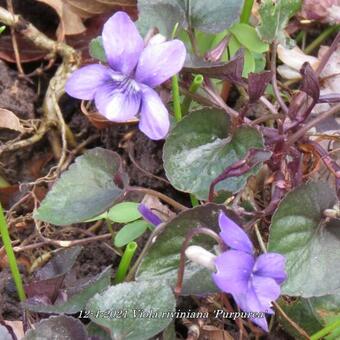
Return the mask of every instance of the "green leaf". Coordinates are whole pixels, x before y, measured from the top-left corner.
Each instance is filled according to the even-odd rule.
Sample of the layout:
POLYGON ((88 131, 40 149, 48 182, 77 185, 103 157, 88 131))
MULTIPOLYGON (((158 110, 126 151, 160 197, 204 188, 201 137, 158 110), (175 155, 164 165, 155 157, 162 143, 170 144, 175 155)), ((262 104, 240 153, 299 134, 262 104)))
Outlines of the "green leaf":
POLYGON ((232 26, 229 30, 230 33, 245 47, 250 51, 252 52, 261 53, 268 51, 269 47, 270 46, 266 43, 262 42, 257 33, 254 27, 244 23, 237 23, 232 26))
MULTIPOLYGON (((287 303, 284 300, 280 301, 280 305, 289 317, 301 327, 310 335, 315 333, 331 322, 337 320, 340 316, 340 295, 325 295, 327 296, 308 298, 309 299, 300 298, 295 301, 287 303)), ((298 340, 299 336, 295 330, 284 318, 280 318, 280 322, 288 333, 298 340)))
POLYGON ((191 22, 192 27, 201 31, 209 33, 218 33, 228 28, 239 19, 240 14, 243 6, 243 1, 237 0, 216 0, 212 1, 200 0, 188 1, 190 0, 184 0, 187 6, 192 5, 188 12, 192 15, 188 18, 188 22, 191 22))
MULTIPOLYGON (((205 227, 211 229, 217 233, 220 231, 218 224, 218 216, 221 210, 226 211, 224 206, 211 203, 203 206, 199 206, 181 213, 165 225, 165 229, 158 237, 156 242, 151 246, 140 265, 135 276, 137 281, 148 280, 158 281, 162 280, 172 286, 176 283, 181 249, 184 241, 188 233, 198 227, 205 227)), ((194 263, 187 261, 185 272, 184 283, 182 293, 183 295, 196 294, 204 294, 218 291, 211 279, 211 273, 206 269, 194 263)), ((192 244, 198 245, 212 252, 216 243, 213 239, 205 235, 194 236, 192 244)))
POLYGON ((139 0, 138 3, 139 20, 137 21, 137 25, 142 35, 146 35, 149 29, 156 27, 159 29, 160 33, 164 35, 169 38, 171 37, 174 26, 178 23, 182 28, 187 28, 187 23, 184 9, 182 4, 183 0, 139 0))
POLYGON ((107 330, 91 321, 86 327, 88 334, 88 335, 93 337, 93 339, 104 340, 112 340, 112 339, 110 335, 107 331, 107 330))
POLYGON ((74 340, 79 339, 87 339, 87 333, 85 328, 81 321, 75 318, 67 316, 53 316, 48 319, 43 320, 36 324, 34 329, 29 330, 24 337, 23 340, 43 340, 47 339, 60 340, 70 339, 74 340))
POLYGON ((143 35, 151 28, 157 27, 163 35, 170 37, 175 24, 179 23, 180 27, 187 29, 189 25, 193 28, 206 33, 217 33, 222 31, 229 27, 238 20, 243 5, 243 1, 235 0, 217 0, 209 2, 205 0, 197 0, 193 1, 187 0, 139 0, 138 5, 139 15, 138 26, 143 35))
MULTIPOLYGON (((315 314, 313 308, 310 304, 308 299, 299 298, 295 301, 289 302, 289 303, 283 300, 279 300, 279 304, 284 311, 290 318, 310 335, 315 333, 323 327, 323 324, 318 318, 315 314)), ((303 339, 299 333, 293 328, 289 322, 278 313, 278 319, 281 325, 284 329, 287 332, 295 339, 303 339)))
POLYGON ((0 35, 6 28, 6 26, 0 26, 0 35))
POLYGON ((126 225, 121 229, 118 232, 115 237, 114 242, 115 246, 118 247, 122 247, 129 243, 130 242, 135 240, 141 236, 150 226, 151 225, 147 222, 143 220, 139 220, 133 222, 126 225))
POLYGON ((108 212, 107 216, 111 221, 119 223, 126 223, 134 221, 137 219, 142 217, 138 209, 139 203, 131 202, 123 202, 113 206, 108 212))
POLYGON ((162 285, 157 282, 143 281, 145 282, 131 282, 119 284, 111 287, 104 292, 93 297, 88 303, 86 309, 90 311, 101 311, 104 313, 97 315, 91 315, 91 320, 95 323, 110 330, 112 339, 139 340, 145 340, 153 337, 167 327, 172 320, 173 317, 166 315, 175 311, 176 301, 171 289, 166 285, 162 285), (110 317, 105 316, 105 311, 117 314, 110 317), (147 313, 153 313, 154 317, 144 314, 144 318, 140 313, 142 312, 147 313))
POLYGON ((284 41, 284 29, 285 29, 289 19, 300 9, 301 4, 301 0, 278 0, 274 2, 271 0, 263 0, 259 10, 261 24, 257 28, 261 39, 269 43, 273 42, 274 40, 279 41, 284 41))
MULTIPOLYGON (((230 126, 228 118, 224 112, 213 109, 203 109, 192 113, 184 117, 174 128, 170 133, 165 143, 163 155, 164 166, 167 177, 171 183, 176 189, 194 194, 199 200, 207 200, 210 185, 213 180, 224 171, 223 170, 235 162, 243 158, 250 148, 259 148, 264 147, 260 133, 256 129, 249 127, 241 127, 235 130, 234 134, 230 135, 229 131, 230 126)), ((256 167, 242 176, 229 178, 219 183, 216 187, 216 191, 223 190, 233 192, 237 192, 245 185, 247 178, 258 171, 259 167, 256 167)))
POLYGON ((81 156, 76 159, 75 163, 71 165, 67 171, 65 171, 49 192, 34 215, 36 219, 57 225, 66 225, 85 221, 103 212, 112 206, 116 200, 122 195, 123 190, 120 186, 126 184, 127 180, 127 175, 122 172, 122 165, 120 157, 117 153, 101 148, 96 148, 86 152, 81 156))
POLYGON ((89 44, 89 53, 92 58, 97 59, 101 61, 106 63, 107 61, 106 55, 105 52, 103 45, 102 38, 100 35, 99 37, 92 39, 89 44))
POLYGON ((111 278, 111 267, 107 267, 103 272, 91 279, 80 287, 77 287, 77 292, 72 295, 69 295, 73 292, 70 288, 66 292, 69 297, 66 302, 53 305, 48 305, 38 304, 29 300, 23 303, 24 307, 31 311, 41 313, 58 313, 74 314, 80 311, 85 309, 86 304, 91 297, 109 287, 111 278))
POLYGON ((336 201, 335 192, 324 182, 310 182, 299 187, 288 194, 280 204, 272 219, 269 241, 269 251, 280 253, 285 256, 288 278, 282 288, 283 294, 306 297, 321 296, 340 292, 339 282, 340 278, 340 232, 339 223, 335 220, 326 222, 323 214, 323 210, 333 207, 336 201))

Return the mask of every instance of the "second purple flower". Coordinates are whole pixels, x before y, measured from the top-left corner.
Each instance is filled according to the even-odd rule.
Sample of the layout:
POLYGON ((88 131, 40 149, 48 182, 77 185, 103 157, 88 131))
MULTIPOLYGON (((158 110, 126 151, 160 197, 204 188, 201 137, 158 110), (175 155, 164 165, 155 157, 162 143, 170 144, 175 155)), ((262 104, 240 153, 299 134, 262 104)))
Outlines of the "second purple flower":
POLYGON ((167 135, 170 125, 168 112, 157 93, 153 88, 161 84, 182 69, 186 55, 185 45, 179 40, 162 41, 152 38, 146 47, 143 40, 134 24, 125 12, 117 12, 105 23, 102 34, 103 44, 109 66, 94 64, 83 67, 73 73, 67 82, 65 90, 72 97, 85 100, 94 100, 98 111, 109 120, 116 122, 125 122, 139 116, 139 129, 150 138, 156 140, 163 139, 167 135))

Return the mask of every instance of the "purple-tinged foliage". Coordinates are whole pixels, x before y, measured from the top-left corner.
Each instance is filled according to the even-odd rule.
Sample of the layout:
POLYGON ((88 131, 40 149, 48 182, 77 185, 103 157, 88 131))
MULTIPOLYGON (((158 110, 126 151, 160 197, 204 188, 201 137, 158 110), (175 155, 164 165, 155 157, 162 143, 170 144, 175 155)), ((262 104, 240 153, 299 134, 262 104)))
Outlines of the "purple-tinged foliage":
MULTIPOLYGON (((275 313, 271 308, 272 304, 280 295, 280 286, 285 280, 287 276, 285 272, 285 259, 282 255, 275 253, 267 253, 255 258, 253 254, 253 247, 252 243, 245 232, 234 222, 222 212, 219 214, 219 224, 221 231, 220 235, 224 242, 230 249, 217 257, 215 261, 217 272, 213 274, 213 279, 216 285, 223 291, 232 295, 241 310, 248 312, 261 312, 269 314, 275 313)), ((254 318, 253 321, 264 330, 268 332, 268 325, 265 318, 254 318)))
POLYGON ((270 71, 263 71, 265 72, 257 73, 250 73, 248 76, 248 87, 249 101, 250 103, 254 103, 263 95, 266 88, 272 77, 272 72, 270 71))
POLYGON ((197 73, 213 78, 225 80, 228 80, 237 84, 244 85, 245 83, 242 77, 243 68, 244 64, 244 52, 242 48, 227 62, 214 62, 206 61, 193 55, 189 55, 186 61, 184 68, 185 71, 190 72, 197 73))
POLYGON ((180 71, 184 63, 186 52, 184 44, 178 40, 161 42, 157 39, 151 39, 146 47, 143 40, 134 24, 125 12, 117 12, 105 23, 102 34, 103 43, 109 66, 98 64, 87 65, 74 72, 68 80, 65 90, 70 96, 85 100, 94 100, 98 111, 110 121, 119 122, 125 122, 139 116, 139 129, 150 138, 156 140, 163 139, 168 132, 170 125, 168 112, 157 93, 153 88, 161 84, 172 76, 180 71))

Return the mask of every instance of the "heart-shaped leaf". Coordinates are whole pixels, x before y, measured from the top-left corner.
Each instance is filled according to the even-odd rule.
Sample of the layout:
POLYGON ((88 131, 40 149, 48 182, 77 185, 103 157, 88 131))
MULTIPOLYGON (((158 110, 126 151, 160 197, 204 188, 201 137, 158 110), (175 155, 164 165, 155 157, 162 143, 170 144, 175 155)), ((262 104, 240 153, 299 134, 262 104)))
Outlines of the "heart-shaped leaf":
MULTIPOLYGON (((108 267, 101 273, 97 276, 91 279, 80 287, 77 287, 78 292, 73 295, 69 296, 66 302, 53 305, 43 305, 39 300, 31 299, 23 302, 24 307, 31 311, 35 312, 44 313, 58 313, 74 314, 84 309, 88 300, 96 294, 102 291, 107 288, 110 284, 111 274, 111 267, 108 267)), ((67 296, 69 293, 67 290, 66 292, 67 296)))
MULTIPOLYGON (((219 232, 218 219, 218 215, 221 210, 225 210, 224 205, 208 204, 203 206, 199 206, 181 213, 167 223, 164 230, 150 248, 139 267, 136 276, 136 281, 147 280, 163 280, 172 286, 176 283, 181 249, 184 241, 188 233, 198 227, 205 227, 211 229, 217 233, 219 232)), ((218 291, 211 279, 211 273, 206 269, 189 261, 188 262, 185 268, 184 284, 182 291, 182 295, 197 294, 203 294, 218 291)), ((194 236, 191 244, 199 245, 211 252, 216 243, 213 239, 205 235, 194 236)))
MULTIPOLYGON (((166 174, 171 183, 176 189, 194 194, 199 199, 203 200, 207 199, 211 182, 229 166, 243 158, 250 148, 263 148, 263 142, 260 134, 256 129, 245 126, 238 128, 232 135, 228 132, 230 125, 226 114, 221 111, 209 109, 204 109, 199 111, 193 112, 178 123, 170 133, 165 143, 163 157, 166 174)), ((258 171, 258 167, 255 168, 241 176, 229 178, 219 183, 215 189, 236 192, 240 190, 245 184, 248 177, 258 171)))
POLYGON ((53 316, 48 319, 43 320, 34 326, 37 327, 28 331, 22 340, 39 340, 44 339, 63 340, 67 339, 74 340, 87 339, 87 333, 85 328, 83 324, 78 320, 72 317, 64 316, 53 316))
POLYGON ((323 216, 323 210, 333 207, 336 201, 335 192, 324 182, 310 182, 299 187, 288 194, 280 204, 272 219, 272 223, 270 231, 269 246, 269 251, 280 253, 286 257, 286 269, 289 277, 281 289, 284 294, 295 296, 309 297, 326 295, 340 292, 339 284, 340 280, 340 230, 338 221, 332 220, 327 222, 323 216))
POLYGON ((98 215, 113 205, 115 201, 124 192, 122 187, 127 181, 127 175, 122 172, 122 165, 120 157, 117 153, 101 148, 96 148, 86 152, 85 154, 77 158, 75 162, 68 170, 64 172, 59 180, 54 185, 35 213, 35 218, 47 222, 57 225, 64 225, 81 222, 89 219, 94 216, 98 215))
POLYGON ((238 0, 216 0, 209 2, 205 0, 197 0, 193 1, 183 0, 138 0, 139 19, 138 26, 144 35, 150 28, 157 27, 163 35, 170 37, 174 27, 178 22, 181 27, 186 29, 189 25, 197 30, 208 33, 217 33, 222 31, 231 26, 239 17, 243 2, 238 0))
POLYGON ((86 309, 94 312, 90 314, 91 320, 95 323, 110 330, 113 339, 137 340, 145 340, 151 338, 166 328, 173 318, 171 312, 175 312, 176 301, 171 289, 166 285, 160 285, 159 282, 144 281, 142 282, 131 282, 119 284, 111 287, 102 293, 94 296, 88 303, 86 309), (106 315, 105 312, 109 315, 112 313, 111 317, 106 315))

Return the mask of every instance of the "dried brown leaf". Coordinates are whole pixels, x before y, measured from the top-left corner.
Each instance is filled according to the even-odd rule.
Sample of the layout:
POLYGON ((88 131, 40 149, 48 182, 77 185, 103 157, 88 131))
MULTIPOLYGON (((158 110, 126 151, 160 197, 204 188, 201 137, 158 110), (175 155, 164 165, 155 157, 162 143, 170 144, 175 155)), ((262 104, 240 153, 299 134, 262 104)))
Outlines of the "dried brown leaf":
POLYGON ((0 108, 0 128, 4 128, 16 131, 22 133, 24 132, 24 128, 21 123, 19 119, 13 112, 6 109, 4 109, 0 108))
POLYGON ((73 8, 69 4, 62 0, 36 0, 43 3, 48 5, 54 9, 58 15, 60 19, 60 23, 58 29, 58 37, 62 38, 65 35, 70 35, 79 34, 87 30, 83 23, 80 14, 73 10, 73 8))

